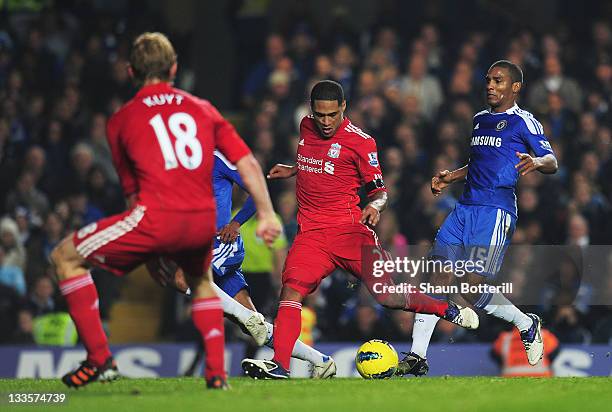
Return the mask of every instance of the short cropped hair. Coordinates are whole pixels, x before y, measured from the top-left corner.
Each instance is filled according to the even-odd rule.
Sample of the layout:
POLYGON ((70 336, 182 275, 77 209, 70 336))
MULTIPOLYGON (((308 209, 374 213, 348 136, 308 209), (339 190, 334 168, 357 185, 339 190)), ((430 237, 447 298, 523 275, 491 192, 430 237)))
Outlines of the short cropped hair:
POLYGON ((310 99, 311 108, 314 107, 314 100, 320 100, 337 101, 339 106, 345 101, 343 89, 339 83, 331 80, 324 80, 316 83, 311 92, 310 99))
POLYGON ((489 71, 495 67, 500 67, 508 69, 511 78, 513 83, 518 82, 523 84, 523 73, 520 67, 514 63, 507 60, 500 60, 493 63, 489 69, 489 71))
POLYGON ((177 57, 174 48, 169 40, 164 34, 157 32, 145 32, 137 37, 133 42, 129 60, 134 76, 134 80, 138 85, 142 85, 146 80, 156 78, 165 81, 171 81, 170 69, 177 62, 177 57))

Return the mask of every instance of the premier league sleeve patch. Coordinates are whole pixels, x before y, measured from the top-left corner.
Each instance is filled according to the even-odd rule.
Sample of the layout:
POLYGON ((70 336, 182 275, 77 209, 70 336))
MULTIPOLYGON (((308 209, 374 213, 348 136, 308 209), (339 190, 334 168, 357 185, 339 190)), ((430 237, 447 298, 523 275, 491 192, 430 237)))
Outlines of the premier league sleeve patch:
POLYGON ((540 147, 544 150, 551 151, 552 153, 552 148, 550 143, 546 140, 539 140, 540 147))
POLYGON ((372 152, 368 153, 369 164, 374 167, 378 167, 379 165, 377 154, 377 152, 372 152))

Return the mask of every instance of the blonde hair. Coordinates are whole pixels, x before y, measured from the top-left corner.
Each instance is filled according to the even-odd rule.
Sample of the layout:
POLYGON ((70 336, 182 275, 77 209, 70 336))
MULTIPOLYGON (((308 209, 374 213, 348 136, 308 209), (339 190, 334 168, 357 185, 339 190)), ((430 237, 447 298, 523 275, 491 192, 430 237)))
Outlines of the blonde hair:
POLYGON ((134 79, 138 85, 142 85, 146 80, 156 78, 165 81, 171 81, 170 69, 177 62, 177 57, 174 48, 169 40, 164 34, 157 32, 145 32, 137 37, 133 42, 129 60, 134 75, 134 79))

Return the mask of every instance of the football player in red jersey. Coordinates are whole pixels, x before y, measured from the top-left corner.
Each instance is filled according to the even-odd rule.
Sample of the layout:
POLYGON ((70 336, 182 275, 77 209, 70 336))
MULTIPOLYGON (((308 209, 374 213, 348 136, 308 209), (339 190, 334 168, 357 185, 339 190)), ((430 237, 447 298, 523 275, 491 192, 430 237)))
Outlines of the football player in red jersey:
POLYGON ((322 280, 339 266, 362 280, 379 303, 389 308, 433 314, 465 327, 475 329, 478 325, 478 317, 472 309, 459 307, 451 302, 442 302, 419 293, 376 293, 375 282, 393 285, 389 275, 377 277, 362 268, 366 258, 362 250, 373 247, 380 250, 380 256, 385 256, 371 227, 377 224, 381 213, 387 205, 387 195, 379 163, 375 140, 352 123, 344 114, 346 105, 342 88, 337 82, 327 80, 316 83, 311 93, 311 114, 301 121, 296 166, 277 164, 269 173, 269 179, 286 178, 297 175, 296 188, 299 230, 287 257, 282 276, 282 287, 277 317, 275 321, 274 358, 270 360, 244 359, 242 365, 246 374, 254 378, 287 379, 290 355, 301 328, 301 303, 304 297, 314 291, 322 280), (364 185, 370 202, 362 211, 359 207, 358 189, 364 185))
POLYGON ((136 38, 131 51, 129 73, 140 89, 137 94, 110 118, 107 127, 107 137, 114 161, 129 208, 126 212, 103 219, 68 235, 53 251, 51 256, 60 282, 60 288, 87 353, 87 359, 75 370, 61 378, 68 387, 80 387, 96 380, 107 381, 116 379, 118 375, 99 316, 97 291, 87 268, 89 264, 100 266, 120 276, 156 256, 165 256, 176 262, 183 270, 194 296, 192 307, 193 320, 202 337, 207 354, 206 379, 208 388, 227 388, 224 366, 224 334, 222 305, 213 288, 210 267, 212 243, 215 234, 215 206, 212 186, 213 152, 215 148, 236 165, 245 185, 253 195, 258 215, 258 234, 270 244, 282 230, 274 212, 261 169, 242 139, 211 103, 172 87, 177 68, 176 54, 170 41, 162 33, 144 33, 136 38))

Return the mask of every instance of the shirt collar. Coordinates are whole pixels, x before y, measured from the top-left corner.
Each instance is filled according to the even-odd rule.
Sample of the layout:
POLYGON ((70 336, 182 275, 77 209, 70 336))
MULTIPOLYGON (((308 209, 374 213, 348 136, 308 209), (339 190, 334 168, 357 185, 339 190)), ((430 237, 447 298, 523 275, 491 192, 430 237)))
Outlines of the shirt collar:
POLYGON ((510 108, 504 112, 497 113, 492 111, 492 110, 491 106, 488 111, 489 111, 490 114, 498 115, 501 114, 509 114, 516 113, 514 112, 520 108, 518 106, 515 102, 514 105, 510 108))
POLYGON ((158 82, 160 83, 156 83, 144 86, 137 92, 136 96, 138 96, 152 94, 160 92, 170 91, 172 87, 171 83, 165 82, 158 82))

